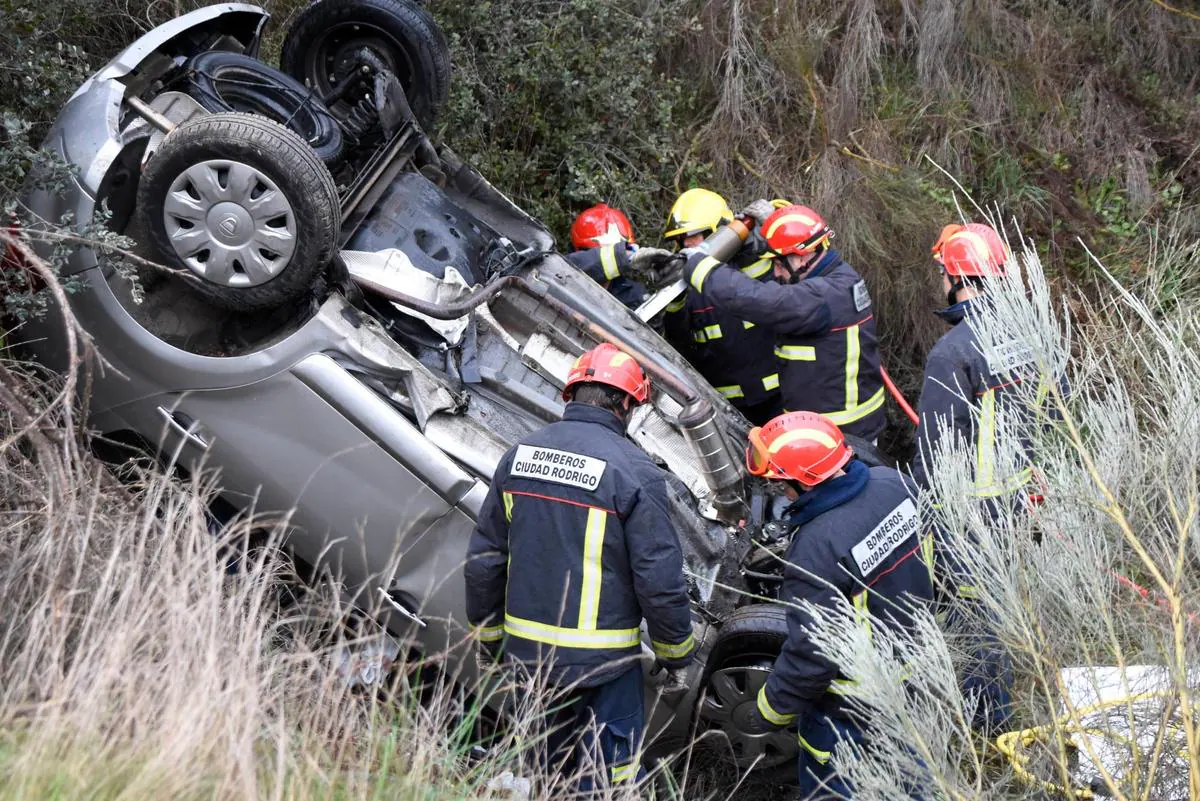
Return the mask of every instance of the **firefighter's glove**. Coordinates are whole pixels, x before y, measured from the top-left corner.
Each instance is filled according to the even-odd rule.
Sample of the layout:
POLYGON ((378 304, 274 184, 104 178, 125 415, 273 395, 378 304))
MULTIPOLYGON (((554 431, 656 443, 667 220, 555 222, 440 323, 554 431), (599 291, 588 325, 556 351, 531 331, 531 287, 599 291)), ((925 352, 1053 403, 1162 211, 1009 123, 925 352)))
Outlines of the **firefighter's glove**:
POLYGON ((487 672, 496 668, 502 661, 502 642, 480 642, 477 644, 476 655, 477 664, 481 672, 487 672))
POLYGON ((744 258, 749 257, 758 258, 764 255, 768 249, 768 245, 766 240, 758 230, 751 230, 739 251, 739 256, 744 258))
POLYGON ((739 727, 745 734, 756 735, 761 735, 783 730, 789 727, 792 723, 779 724, 771 722, 764 717, 755 705, 746 716, 739 727))
POLYGON ((630 256, 631 272, 635 275, 643 275, 674 258, 675 254, 669 250, 650 247, 640 247, 630 256))
POLYGON ((686 669, 675 670, 663 669, 661 663, 657 663, 656 670, 663 670, 660 676, 661 682, 658 686, 658 692, 668 704, 675 705, 689 691, 688 676, 686 669))
POLYGON ((760 227, 763 223, 776 209, 774 205, 769 200, 763 199, 759 199, 754 201, 744 208, 737 216, 742 219, 753 219, 756 228, 760 227))
POLYGON ((652 268, 644 278, 644 282, 651 290, 656 290, 674 283, 681 278, 685 260, 677 254, 671 254, 671 258, 652 268))

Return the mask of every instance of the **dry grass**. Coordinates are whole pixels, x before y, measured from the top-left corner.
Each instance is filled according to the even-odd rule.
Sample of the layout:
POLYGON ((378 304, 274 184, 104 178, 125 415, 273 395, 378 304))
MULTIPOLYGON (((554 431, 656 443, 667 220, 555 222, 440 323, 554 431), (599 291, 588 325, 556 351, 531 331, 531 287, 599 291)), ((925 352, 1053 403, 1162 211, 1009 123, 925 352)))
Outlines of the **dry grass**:
MULTIPOLYGON (((9 408, 0 414, 0 731, 0 798, 456 799, 509 797, 487 789, 490 780, 508 770, 532 780, 534 798, 564 797, 588 764, 569 774, 539 767, 545 716, 563 702, 563 693, 538 680, 490 668, 476 684, 439 671, 437 658, 405 662, 405 649, 386 683, 372 691, 348 686, 339 668, 348 650, 382 642, 376 629, 342 601, 333 585, 300 583, 269 519, 238 519, 217 530, 208 513, 214 487, 199 478, 180 480, 150 466, 127 462, 117 472, 78 447, 65 410, 23 366, 5 361, 7 387, 24 397, 23 411, 42 416, 38 429, 64 445, 48 452, 35 449, 9 408), (494 693, 505 724, 498 735, 478 697, 494 693)), ((698 754, 677 774, 654 773, 659 799, 774 799, 779 788, 719 771, 698 754)), ((594 797, 618 801, 640 797, 633 788, 613 788, 594 797)))

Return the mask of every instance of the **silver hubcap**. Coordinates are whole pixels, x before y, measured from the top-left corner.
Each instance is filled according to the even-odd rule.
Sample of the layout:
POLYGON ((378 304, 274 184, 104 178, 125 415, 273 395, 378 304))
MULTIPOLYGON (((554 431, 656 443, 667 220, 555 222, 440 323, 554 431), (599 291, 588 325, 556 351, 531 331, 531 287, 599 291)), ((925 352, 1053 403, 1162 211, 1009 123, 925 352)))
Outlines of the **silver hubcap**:
POLYGON ((287 266, 296 247, 295 215, 289 201, 269 177, 247 164, 228 160, 209 160, 192 166, 176 178, 166 196, 163 212, 167 235, 176 253, 189 269, 205 280, 220 285, 238 288, 255 286, 271 280, 287 266))
POLYGON ((795 732, 788 730, 763 734, 750 734, 743 727, 746 720, 755 713, 758 692, 770 674, 770 668, 765 666, 747 666, 721 669, 711 674, 700 710, 701 722, 710 730, 719 731, 728 741, 738 768, 770 768, 792 763, 797 759, 798 745, 795 732))

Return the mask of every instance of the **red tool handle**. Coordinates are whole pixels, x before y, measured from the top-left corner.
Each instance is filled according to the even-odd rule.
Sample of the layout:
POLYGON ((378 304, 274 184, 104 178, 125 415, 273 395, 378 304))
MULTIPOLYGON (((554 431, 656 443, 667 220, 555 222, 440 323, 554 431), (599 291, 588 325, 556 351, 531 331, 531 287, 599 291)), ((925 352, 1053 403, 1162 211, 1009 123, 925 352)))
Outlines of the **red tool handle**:
POLYGON ((890 377, 885 368, 881 365, 880 370, 885 386, 914 426, 919 425, 919 418, 911 406, 890 377))

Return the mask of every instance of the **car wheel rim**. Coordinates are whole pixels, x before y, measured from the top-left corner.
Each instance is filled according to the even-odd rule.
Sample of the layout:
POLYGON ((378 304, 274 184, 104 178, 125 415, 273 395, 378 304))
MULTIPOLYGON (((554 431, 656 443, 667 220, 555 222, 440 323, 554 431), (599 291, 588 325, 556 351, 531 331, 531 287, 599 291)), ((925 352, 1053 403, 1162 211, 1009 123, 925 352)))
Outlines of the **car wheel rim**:
POLYGON ((287 266, 296 247, 295 215, 288 199, 271 178, 252 166, 232 160, 211 160, 192 165, 173 181, 164 202, 163 214, 167 236, 176 254, 191 271, 210 283, 235 288, 251 287, 271 281, 287 266))
POLYGON ((768 664, 721 668, 710 675, 699 711, 701 723, 708 730, 718 733, 727 740, 736 764, 742 769, 768 769, 792 763, 797 759, 798 747, 795 733, 789 730, 758 734, 746 732, 744 724, 755 712, 758 693, 772 671, 768 664))
POLYGON ((334 27, 318 45, 312 57, 319 91, 326 94, 349 75, 350 71, 358 67, 358 52, 364 48, 368 50, 394 73, 407 92, 411 91, 413 67, 403 46, 390 35, 374 26, 355 23, 334 27))

